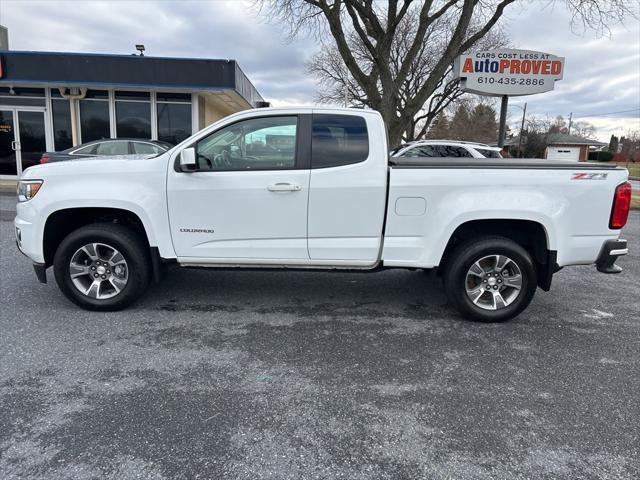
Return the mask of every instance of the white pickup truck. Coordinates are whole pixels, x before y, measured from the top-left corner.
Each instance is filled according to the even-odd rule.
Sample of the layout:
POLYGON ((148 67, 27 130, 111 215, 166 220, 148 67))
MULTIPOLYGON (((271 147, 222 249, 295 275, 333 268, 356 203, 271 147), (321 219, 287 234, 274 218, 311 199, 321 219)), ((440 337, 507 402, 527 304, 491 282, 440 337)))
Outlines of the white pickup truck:
POLYGON ((627 170, 600 164, 476 158, 389 158, 385 126, 378 112, 352 109, 300 108, 247 110, 220 120, 165 153, 148 159, 85 159, 35 166, 25 170, 19 183, 15 230, 18 248, 33 261, 38 280, 46 283, 46 268, 53 266, 57 283, 66 296, 81 307, 94 310, 119 310, 140 297, 152 279, 159 279, 165 263, 176 263, 182 267, 328 269, 375 271, 385 268, 438 269, 452 304, 468 317, 492 322, 512 318, 529 305, 537 287, 549 290, 553 273, 564 266, 595 264, 600 272, 615 273, 621 269, 613 262, 629 250, 619 234, 627 219, 631 192, 627 170))

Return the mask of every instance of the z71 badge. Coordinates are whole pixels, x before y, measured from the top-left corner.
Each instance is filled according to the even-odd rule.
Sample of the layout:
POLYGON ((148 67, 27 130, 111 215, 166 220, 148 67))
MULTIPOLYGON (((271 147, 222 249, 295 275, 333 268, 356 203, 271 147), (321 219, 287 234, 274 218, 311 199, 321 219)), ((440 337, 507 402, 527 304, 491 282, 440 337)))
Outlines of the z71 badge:
POLYGON ((572 180, 604 180, 606 179, 608 174, 606 173, 574 173, 572 177, 572 180))

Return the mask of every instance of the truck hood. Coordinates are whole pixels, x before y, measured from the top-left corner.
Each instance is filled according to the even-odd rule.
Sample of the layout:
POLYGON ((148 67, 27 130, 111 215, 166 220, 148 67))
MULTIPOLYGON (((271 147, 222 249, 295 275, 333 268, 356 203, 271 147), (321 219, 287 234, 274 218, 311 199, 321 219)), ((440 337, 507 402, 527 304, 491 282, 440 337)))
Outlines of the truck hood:
POLYGON ((42 179, 49 176, 72 175, 86 174, 93 172, 98 175, 102 173, 126 171, 139 167, 141 162, 151 162, 167 154, 160 155, 142 154, 123 155, 108 157, 88 157, 37 165, 29 167, 22 173, 21 179, 42 179))

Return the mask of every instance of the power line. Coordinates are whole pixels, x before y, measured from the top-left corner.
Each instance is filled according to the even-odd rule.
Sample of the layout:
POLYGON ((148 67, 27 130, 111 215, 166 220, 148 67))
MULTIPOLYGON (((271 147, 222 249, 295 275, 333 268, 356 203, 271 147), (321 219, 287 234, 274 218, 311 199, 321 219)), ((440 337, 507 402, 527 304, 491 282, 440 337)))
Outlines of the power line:
POLYGON ((634 112, 639 111, 640 111, 640 107, 638 108, 628 110, 612 112, 597 113, 591 114, 584 114, 573 117, 575 118, 582 118, 589 117, 604 116, 617 114, 634 112))

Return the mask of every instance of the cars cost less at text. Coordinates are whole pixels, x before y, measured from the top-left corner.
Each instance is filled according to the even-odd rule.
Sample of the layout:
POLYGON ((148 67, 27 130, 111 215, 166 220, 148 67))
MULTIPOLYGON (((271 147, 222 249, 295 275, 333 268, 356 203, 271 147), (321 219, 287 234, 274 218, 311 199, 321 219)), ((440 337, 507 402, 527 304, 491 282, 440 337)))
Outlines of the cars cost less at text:
POLYGON ((631 193, 627 170, 603 165, 492 158, 451 158, 389 157, 383 118, 375 111, 344 109, 290 108, 252 110, 235 114, 212 125, 163 154, 147 159, 96 159, 40 165, 27 169, 20 180, 15 230, 19 249, 33 260, 38 279, 46 282, 46 269, 52 265, 58 286, 70 300, 85 308, 97 310, 121 309, 138 299, 152 278, 158 279, 164 263, 176 263, 182 267, 335 269, 375 271, 385 268, 438 269, 450 300, 465 316, 495 322, 514 317, 528 306, 537 287, 549 290, 553 273, 564 266, 594 264, 601 273, 619 272, 614 259, 627 253, 626 241, 618 238, 626 221, 631 193))

